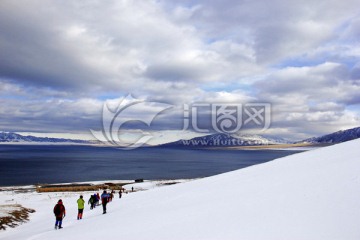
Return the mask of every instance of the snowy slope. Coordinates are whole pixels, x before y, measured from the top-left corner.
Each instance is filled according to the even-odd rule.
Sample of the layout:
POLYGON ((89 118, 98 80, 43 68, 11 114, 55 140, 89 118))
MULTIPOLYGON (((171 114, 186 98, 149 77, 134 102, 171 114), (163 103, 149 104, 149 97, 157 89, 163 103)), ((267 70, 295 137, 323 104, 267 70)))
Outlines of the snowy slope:
POLYGON ((293 155, 263 164, 215 176, 181 184, 128 194, 120 200, 116 199, 108 205, 108 214, 102 215, 100 209, 86 210, 82 221, 75 220, 77 194, 66 194, 54 196, 54 194, 35 194, 1 195, 4 202, 8 198, 21 203, 26 207, 34 207, 37 211, 29 222, 17 228, 0 232, 0 239, 102 239, 106 238, 133 239, 254 239, 277 240, 281 239, 302 240, 360 239, 359 221, 360 217, 360 139, 344 143, 293 155), (51 212, 56 200, 61 197, 69 210, 64 221, 64 230, 53 230, 54 219, 51 212))

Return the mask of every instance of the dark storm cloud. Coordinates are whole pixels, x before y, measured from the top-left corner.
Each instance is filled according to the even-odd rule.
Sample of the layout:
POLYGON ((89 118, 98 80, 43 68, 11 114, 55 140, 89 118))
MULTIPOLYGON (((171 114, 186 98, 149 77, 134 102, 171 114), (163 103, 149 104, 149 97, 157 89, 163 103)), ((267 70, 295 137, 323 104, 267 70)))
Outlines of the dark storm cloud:
POLYGON ((182 63, 174 64, 162 63, 164 64, 150 65, 148 68, 146 72, 146 76, 150 78, 158 80, 171 81, 192 81, 193 79, 197 79, 202 75, 197 67, 182 63))
POLYGON ((0 77, 14 80, 24 84, 46 86, 58 88, 85 87, 82 83, 83 81, 95 83, 99 78, 103 78, 104 76, 82 64, 80 59, 69 50, 65 48, 66 41, 62 40, 59 31, 59 23, 65 24, 68 21, 64 15, 58 13, 56 9, 52 8, 45 3, 37 2, 29 6, 25 6, 19 2, 2 1, 0 9, 0 27, 1 31, 0 40, 0 77))

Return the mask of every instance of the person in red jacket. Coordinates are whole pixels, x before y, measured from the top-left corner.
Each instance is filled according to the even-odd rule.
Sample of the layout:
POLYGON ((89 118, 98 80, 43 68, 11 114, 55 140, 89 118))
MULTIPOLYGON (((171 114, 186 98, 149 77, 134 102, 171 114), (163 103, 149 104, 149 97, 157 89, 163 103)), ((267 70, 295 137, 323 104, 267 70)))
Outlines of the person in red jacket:
POLYGON ((63 204, 61 198, 55 206, 53 211, 55 215, 56 219, 55 225, 55 229, 61 229, 62 227, 62 221, 65 216, 66 216, 66 212, 65 207, 63 204))

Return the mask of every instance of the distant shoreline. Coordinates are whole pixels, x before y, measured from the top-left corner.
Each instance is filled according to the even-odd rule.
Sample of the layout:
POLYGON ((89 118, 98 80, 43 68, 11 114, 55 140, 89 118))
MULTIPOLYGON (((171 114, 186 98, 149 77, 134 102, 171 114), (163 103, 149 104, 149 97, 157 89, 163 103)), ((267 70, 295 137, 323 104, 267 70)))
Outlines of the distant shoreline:
MULTIPOLYGON (((188 149, 203 149, 215 150, 219 149, 224 150, 272 150, 270 149, 279 150, 309 150, 332 145, 334 144, 323 144, 301 143, 297 143, 293 144, 277 144, 261 145, 227 146, 200 146, 202 145, 196 146, 170 146, 172 147, 160 145, 149 146, 147 145, 138 148, 165 148, 188 149)), ((85 146, 102 147, 123 148, 120 146, 115 146, 98 143, 86 143, 64 142, 0 142, 0 145, 25 145, 29 146, 33 145, 38 146, 85 146)))
POLYGON ((293 144, 282 144, 266 145, 246 146, 236 146, 226 147, 233 150, 272 150, 270 149, 277 150, 310 150, 328 146, 332 145, 334 144, 320 144, 302 143, 297 143, 293 144))
MULTIPOLYGON (((156 183, 162 183, 158 185, 170 185, 167 183, 178 183, 191 181, 202 178, 180 178, 178 179, 167 179, 147 180, 143 180, 143 182, 135 182, 135 180, 110 180, 94 181, 76 182, 64 183, 42 184, 19 185, 5 186, 0 186, 0 192, 7 191, 24 192, 31 191, 35 191, 39 186, 48 187, 73 187, 85 185, 106 185, 113 186, 117 185, 121 186, 137 184, 156 183)), ((59 192, 76 192, 91 191, 89 190, 69 191, 65 190, 59 192)))

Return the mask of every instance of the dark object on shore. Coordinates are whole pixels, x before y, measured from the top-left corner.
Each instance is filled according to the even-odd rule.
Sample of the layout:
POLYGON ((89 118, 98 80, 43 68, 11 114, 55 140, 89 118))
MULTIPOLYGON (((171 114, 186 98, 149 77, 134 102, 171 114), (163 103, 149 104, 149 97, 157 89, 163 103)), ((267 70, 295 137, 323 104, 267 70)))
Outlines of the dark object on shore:
POLYGON ((136 184, 137 183, 142 182, 145 180, 143 179, 135 179, 136 184))

